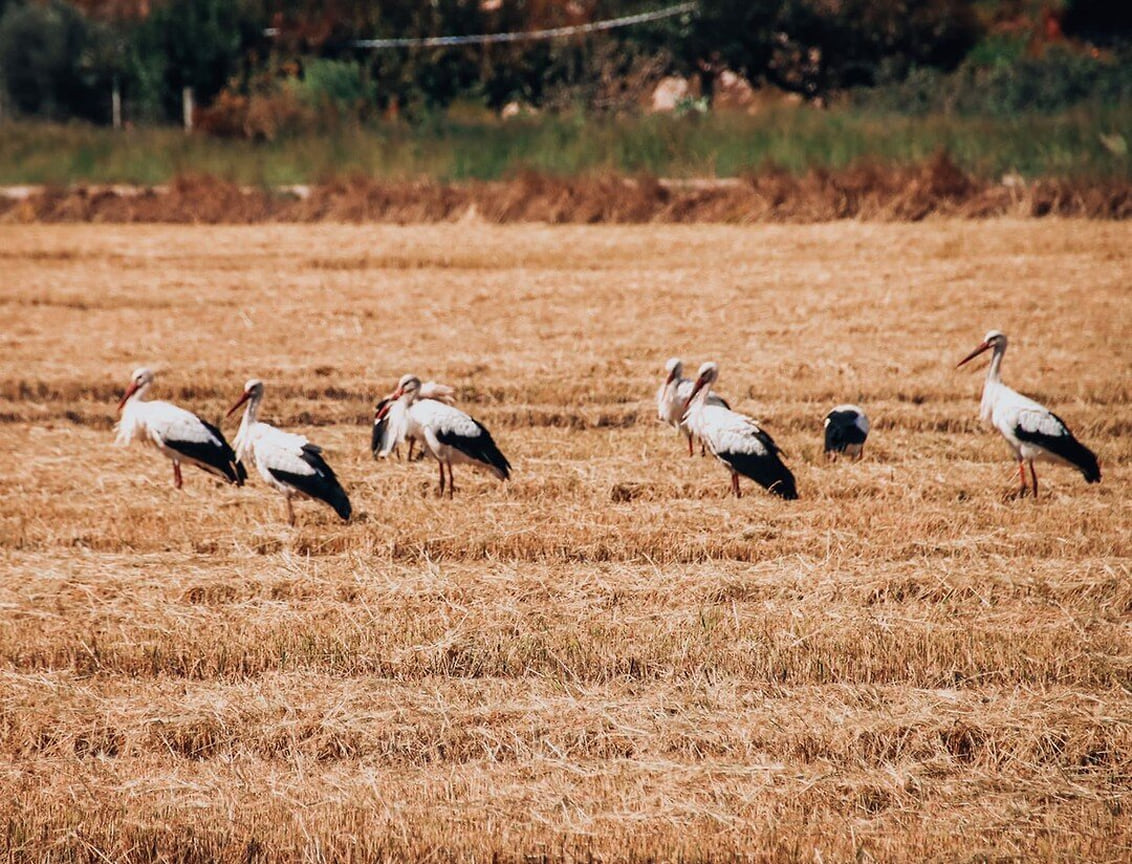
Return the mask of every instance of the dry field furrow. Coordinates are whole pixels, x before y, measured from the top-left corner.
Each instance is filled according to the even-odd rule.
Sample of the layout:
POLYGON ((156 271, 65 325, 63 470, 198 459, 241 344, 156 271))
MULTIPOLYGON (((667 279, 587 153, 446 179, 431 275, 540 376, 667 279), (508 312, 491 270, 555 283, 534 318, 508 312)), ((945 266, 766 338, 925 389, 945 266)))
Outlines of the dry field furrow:
POLYGON ((531 859, 957 860, 1128 860, 1132 855, 1132 349, 1132 227, 1117 222, 1008 221, 737 227, 701 226, 0 226, 0 663, 0 848, 10 861, 531 859), (168 463, 153 451, 113 448, 114 407, 135 365, 157 368, 155 392, 235 431, 223 415, 250 376, 266 379, 263 419, 310 434, 343 480, 356 509, 349 525, 308 501, 287 528, 281 499, 253 474, 245 489, 226 488, 192 468, 178 493, 168 463), (719 390, 773 432, 797 478, 801 500, 783 503, 744 481, 742 500, 727 497, 727 472, 657 422, 653 396, 667 356, 721 362, 719 390), (456 499, 437 499, 433 463, 375 462, 368 448, 373 404, 406 370, 455 386, 458 400, 489 427, 516 469, 506 485, 458 466, 456 499), (992 326, 1010 334, 1005 381, 1050 405, 1101 458, 1104 482, 1090 487, 1071 469, 1039 465, 1041 499, 1010 497, 1017 476, 1001 442, 977 420, 982 373, 953 368, 992 326), (863 462, 827 464, 820 453, 821 416, 839 401, 860 401, 874 422, 863 462))

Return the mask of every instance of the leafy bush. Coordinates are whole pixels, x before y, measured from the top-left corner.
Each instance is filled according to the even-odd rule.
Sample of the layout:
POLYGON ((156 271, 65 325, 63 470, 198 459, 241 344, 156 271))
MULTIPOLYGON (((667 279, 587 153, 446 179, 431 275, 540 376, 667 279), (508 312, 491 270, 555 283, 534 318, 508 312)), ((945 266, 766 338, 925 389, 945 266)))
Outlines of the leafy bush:
POLYGON ((1132 52, 1106 59, 1059 46, 1051 46, 1040 58, 1016 49, 1018 44, 997 39, 992 45, 979 47, 952 75, 925 68, 915 68, 901 81, 870 90, 860 89, 852 94, 851 101, 858 106, 910 114, 945 113, 1012 115, 1035 112, 1053 113, 1090 101, 1111 105, 1132 103, 1132 52))
POLYGON ((376 103, 377 89, 375 83, 367 77, 361 65, 357 62, 315 58, 304 62, 303 79, 295 84, 296 94, 301 101, 315 108, 330 106, 342 117, 355 116, 366 106, 376 103))

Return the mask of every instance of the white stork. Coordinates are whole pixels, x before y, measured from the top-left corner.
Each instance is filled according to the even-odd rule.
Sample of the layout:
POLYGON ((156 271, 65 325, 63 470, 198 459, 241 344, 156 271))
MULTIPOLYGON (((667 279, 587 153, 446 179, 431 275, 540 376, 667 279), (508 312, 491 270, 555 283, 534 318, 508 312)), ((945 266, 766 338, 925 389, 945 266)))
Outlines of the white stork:
POLYGON ((1088 483, 1100 482, 1101 474, 1095 454, 1077 440, 1064 422, 1049 409, 1004 385, 1001 379, 1000 367, 1007 345, 1006 334, 992 329, 986 335, 982 343, 957 364, 957 369, 989 349, 993 351, 981 398, 980 418, 998 430, 1006 440, 1018 462, 1021 485, 1020 496, 1026 493, 1025 463, 1029 463, 1034 497, 1038 495, 1038 483, 1034 463, 1035 459, 1059 462, 1079 469, 1088 483))
POLYGON ((189 411, 164 401, 147 401, 146 396, 155 376, 149 368, 141 367, 133 372, 130 385, 118 404, 120 416, 115 444, 126 447, 135 440, 151 445, 172 461, 175 488, 182 488, 181 462, 194 465, 232 484, 242 486, 247 476, 246 471, 220 430, 189 411))
POLYGON ((701 367, 686 404, 686 420, 692 431, 707 443, 708 449, 731 471, 731 490, 740 498, 739 475, 747 476, 772 493, 784 499, 793 500, 797 498, 795 478, 780 458, 781 451, 769 434, 762 429, 753 418, 708 402, 711 386, 718 377, 718 366, 713 362, 706 362, 701 367))
POLYGON ((843 404, 835 407, 825 416, 824 423, 825 453, 828 459, 835 459, 842 453, 851 458, 858 460, 863 457, 863 449, 870 427, 869 420, 861 408, 851 404, 843 404))
POLYGON ((258 409, 264 393, 263 381, 252 379, 246 383, 243 394, 227 413, 229 417, 243 405, 247 403, 234 443, 238 454, 254 463, 264 481, 285 496, 288 523, 295 525, 292 497, 313 499, 326 503, 344 520, 348 520, 352 511, 347 495, 333 471, 323 458, 321 448, 311 443, 304 436, 287 432, 257 420, 258 409))
MULTIPOLYGON (((408 461, 412 461, 414 446, 419 443, 423 452, 426 448, 426 442, 419 427, 408 415, 408 407, 405 401, 394 400, 391 394, 379 400, 375 408, 374 421, 371 439, 371 449, 375 459, 384 459, 393 451, 400 459, 399 444, 407 439, 409 443, 408 461)), ((454 388, 431 381, 421 384, 419 395, 419 399, 430 399, 450 405, 454 403, 454 388)))
POLYGON ((438 491, 442 495, 445 488, 445 464, 448 469, 447 483, 450 498, 455 491, 452 463, 464 463, 485 469, 502 481, 509 479, 511 467, 486 428, 461 410, 437 400, 421 398, 422 388, 420 380, 414 375, 406 374, 400 379, 398 387, 391 395, 391 401, 382 409, 385 413, 378 420, 392 412, 398 403, 406 407, 406 428, 415 428, 423 440, 422 446, 438 461, 440 476, 438 491))
MULTIPOLYGON (((673 427, 687 438, 689 456, 693 455, 693 433, 684 419, 685 407, 692 390, 693 382, 689 379, 682 377, 683 366, 680 358, 672 357, 664 364, 668 376, 657 392, 658 418, 673 427)), ((714 393, 708 393, 708 404, 728 408, 729 404, 721 397, 714 393)))

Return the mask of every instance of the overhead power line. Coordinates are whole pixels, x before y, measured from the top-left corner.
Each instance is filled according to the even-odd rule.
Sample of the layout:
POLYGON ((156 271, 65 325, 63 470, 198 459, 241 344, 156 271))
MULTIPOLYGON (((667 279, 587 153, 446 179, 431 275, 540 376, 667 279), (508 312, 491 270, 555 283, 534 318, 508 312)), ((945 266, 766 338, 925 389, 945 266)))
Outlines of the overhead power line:
MULTIPOLYGON (((660 20, 695 11, 697 2, 685 2, 653 11, 583 24, 536 30, 500 33, 429 37, 370 39, 352 40, 346 43, 352 47, 376 49, 411 47, 440 47, 542 40, 609 30, 660 20)), ((267 36, 277 36, 279 28, 270 28, 264 31, 267 36)))

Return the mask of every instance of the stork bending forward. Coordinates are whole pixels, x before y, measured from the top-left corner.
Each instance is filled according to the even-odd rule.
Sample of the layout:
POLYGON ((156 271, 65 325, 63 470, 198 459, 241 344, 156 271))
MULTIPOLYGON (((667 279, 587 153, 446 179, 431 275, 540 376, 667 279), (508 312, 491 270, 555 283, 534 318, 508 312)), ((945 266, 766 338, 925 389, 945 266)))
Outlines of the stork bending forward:
POLYGON ((731 472, 731 491, 740 498, 739 475, 747 476, 772 493, 784 499, 791 500, 798 498, 794 476, 781 460, 781 451, 767 432, 761 428, 753 418, 720 406, 709 404, 710 387, 718 377, 718 367, 713 361, 702 364, 686 405, 686 420, 692 431, 706 442, 708 448, 731 472))
POLYGON ((993 351, 983 390, 980 407, 980 417, 999 431, 1008 443, 1018 464, 1021 486, 1019 495, 1026 495, 1025 463, 1029 464, 1033 493, 1037 498, 1038 482, 1034 465, 1035 460, 1059 462, 1078 469, 1088 483, 1100 482, 1101 474, 1095 454, 1077 440, 1064 422, 1054 413, 1039 403, 1002 384, 1000 368, 1007 345, 1007 335, 993 329, 987 333, 982 343, 958 364, 957 369, 988 350, 993 351))
POLYGON ((228 417, 246 403, 244 414, 234 441, 237 453, 253 462, 266 483, 284 495, 289 525, 296 523, 291 499, 295 497, 317 500, 327 504, 344 520, 348 520, 352 510, 348 497, 333 471, 323 458, 321 448, 311 443, 304 436, 286 432, 256 419, 264 391, 263 381, 252 379, 246 383, 243 394, 228 412, 228 417))
POLYGON ((855 405, 843 404, 832 409, 824 420, 824 428, 825 452, 828 459, 835 459, 842 453, 848 457, 858 460, 862 458, 864 445, 871 425, 862 409, 855 405))
POLYGON ((231 484, 242 486, 247 476, 245 468, 218 428, 185 409, 164 401, 148 401, 146 397, 155 377, 150 369, 141 366, 133 372, 130 385, 117 406, 121 416, 117 426, 116 445, 127 446, 136 439, 155 447, 172 462, 175 488, 180 489, 183 484, 181 462, 193 465, 231 484))

